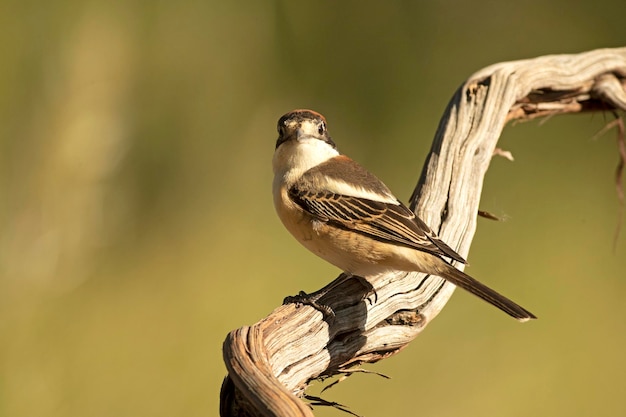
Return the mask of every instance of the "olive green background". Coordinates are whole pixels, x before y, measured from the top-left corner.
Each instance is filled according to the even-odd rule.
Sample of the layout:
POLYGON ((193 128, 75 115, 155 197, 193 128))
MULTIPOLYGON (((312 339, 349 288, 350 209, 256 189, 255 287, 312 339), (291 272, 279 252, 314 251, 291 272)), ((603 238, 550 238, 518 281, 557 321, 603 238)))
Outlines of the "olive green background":
MULTIPOLYGON (((342 151, 375 172, 405 201, 411 193, 445 105, 465 77, 495 62, 626 45, 626 2, 615 1, 388 1, 69 1, 1 1, 0 9, 0 417, 216 416, 224 372, 220 347, 228 331, 263 318, 287 295, 318 289, 339 272, 299 247, 278 222, 271 203, 271 163, 278 117, 294 108, 312 108, 327 115, 330 132, 342 151)), ((615 130, 595 140, 594 135, 613 117, 609 114, 586 114, 508 126, 499 145, 514 154, 515 162, 495 158, 486 178, 481 208, 507 218, 501 223, 480 219, 469 259, 469 271, 539 315, 537 322, 521 324, 459 290, 439 317, 401 354, 367 368, 392 376, 391 380, 358 373, 324 394, 325 399, 341 402, 367 417, 398 415, 449 416, 626 416, 626 317, 626 229, 613 245, 619 210, 613 175, 618 161, 615 130)), ((341 416, 337 410, 316 409, 316 416, 341 416)))

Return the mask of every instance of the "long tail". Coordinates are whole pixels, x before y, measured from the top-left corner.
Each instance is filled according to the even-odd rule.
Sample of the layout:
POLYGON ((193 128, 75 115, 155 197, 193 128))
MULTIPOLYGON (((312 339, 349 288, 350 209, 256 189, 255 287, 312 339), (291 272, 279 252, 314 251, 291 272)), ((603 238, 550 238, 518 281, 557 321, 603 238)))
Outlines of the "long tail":
POLYGON ((438 275, 459 287, 477 296, 522 322, 538 318, 533 314, 516 303, 463 272, 457 269, 453 266, 441 260, 442 264, 438 265, 439 272, 438 275))

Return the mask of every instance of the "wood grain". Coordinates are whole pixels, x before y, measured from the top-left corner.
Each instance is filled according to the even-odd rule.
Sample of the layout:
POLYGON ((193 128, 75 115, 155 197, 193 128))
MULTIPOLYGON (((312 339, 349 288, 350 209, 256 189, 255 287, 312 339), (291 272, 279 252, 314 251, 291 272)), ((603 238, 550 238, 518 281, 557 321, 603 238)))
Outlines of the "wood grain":
MULTIPOLYGON (((301 399, 310 381, 339 374, 363 362, 375 362, 397 353, 415 338, 437 315, 448 301, 455 287, 438 277, 415 273, 395 272, 366 278, 373 291, 361 280, 354 278, 344 279, 318 301, 334 310, 334 319, 309 306, 283 305, 254 325, 242 327, 231 332, 223 343, 223 354, 228 373, 222 387, 220 412, 222 416, 313 416, 312 408, 301 399)), ((578 54, 544 56, 532 59, 494 64, 473 74, 456 92, 442 117, 419 181, 410 201, 413 210, 462 256, 467 256, 474 234, 483 181, 501 132, 507 122, 587 111, 626 111, 626 48, 596 50, 578 54)), ((511 319, 511 326, 520 325, 511 319)))

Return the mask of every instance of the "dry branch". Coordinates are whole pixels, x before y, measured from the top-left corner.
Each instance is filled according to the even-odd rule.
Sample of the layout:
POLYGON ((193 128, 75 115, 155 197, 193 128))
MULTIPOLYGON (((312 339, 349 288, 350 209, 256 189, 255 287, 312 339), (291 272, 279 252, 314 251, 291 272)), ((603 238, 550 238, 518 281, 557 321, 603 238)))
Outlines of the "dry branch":
MULTIPOLYGON (((438 277, 415 273, 395 272, 366 278, 376 295, 358 279, 348 279, 323 297, 320 303, 331 307, 335 314, 334 320, 325 320, 321 312, 309 306, 282 305, 256 324, 232 331, 225 340, 223 350, 228 373, 221 391, 221 416, 313 416, 311 409, 300 399, 311 380, 338 374, 356 364, 381 360, 400 351, 440 312, 454 291, 454 286, 438 277)), ((556 55, 492 65, 474 74, 458 89, 444 113, 417 186, 410 200, 411 208, 463 257, 467 255, 474 233, 483 180, 502 130, 507 122, 586 111, 626 110, 626 48, 596 50, 574 55, 556 55)))

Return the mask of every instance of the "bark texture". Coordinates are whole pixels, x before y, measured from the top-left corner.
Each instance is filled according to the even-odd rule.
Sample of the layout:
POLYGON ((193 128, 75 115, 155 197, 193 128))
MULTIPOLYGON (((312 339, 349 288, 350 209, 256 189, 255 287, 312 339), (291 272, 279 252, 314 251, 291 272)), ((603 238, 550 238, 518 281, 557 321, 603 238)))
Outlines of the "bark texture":
MULTIPOLYGON (((224 360, 229 373, 222 386, 220 416, 313 416, 311 408, 301 399, 309 382, 315 379, 339 374, 360 363, 377 361, 397 353, 415 338, 437 316, 456 288, 439 277, 415 273, 394 272, 367 278, 368 285, 356 278, 344 280, 321 299, 320 303, 331 307, 336 316, 332 320, 310 306, 282 305, 256 324, 233 330, 223 344, 224 360)), ((626 48, 596 50, 572 55, 554 55, 492 65, 475 73, 456 91, 442 118, 418 183, 410 201, 411 207, 442 239, 463 256, 467 256, 476 227, 476 221, 484 177, 494 153, 498 153, 496 144, 506 122, 587 111, 626 111, 626 48)))

